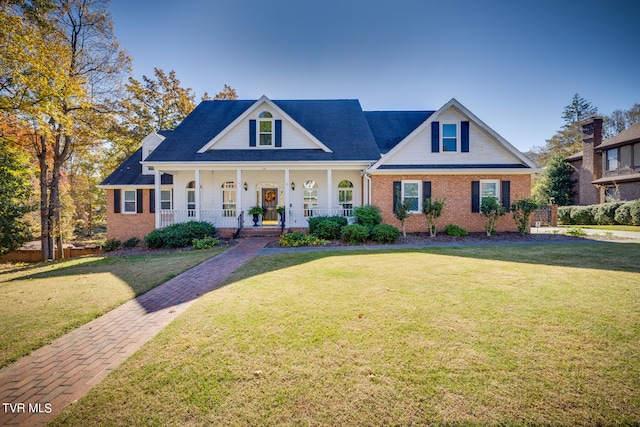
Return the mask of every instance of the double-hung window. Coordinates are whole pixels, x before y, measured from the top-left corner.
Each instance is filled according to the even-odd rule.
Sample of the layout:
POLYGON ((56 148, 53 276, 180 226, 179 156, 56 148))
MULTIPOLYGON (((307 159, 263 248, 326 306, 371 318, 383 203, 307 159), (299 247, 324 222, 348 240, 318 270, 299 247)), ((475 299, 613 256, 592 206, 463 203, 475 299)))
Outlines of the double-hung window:
POLYGON ((223 217, 236 217, 236 201, 237 191, 236 185, 234 181, 226 181, 222 186, 222 194, 223 202, 222 206, 223 210, 223 217))
POLYGON ((259 132, 259 145, 264 147, 267 146, 272 146, 273 142, 273 127, 274 123, 272 114, 265 111, 260 114, 258 122, 259 132))
POLYGON ((304 200, 303 199, 304 207, 304 216, 313 216, 313 211, 318 205, 318 188, 316 182, 313 180, 309 180, 304 183, 304 190, 303 194, 304 200))
POLYGON ((500 180, 480 180, 480 207, 483 200, 490 197, 500 199, 500 180))
POLYGON ((457 152, 457 124, 442 124, 442 152, 457 152))
POLYGON ((124 190, 123 211, 125 213, 137 213, 137 199, 135 190, 124 190))
POLYGON ((172 208, 172 194, 171 190, 161 190, 161 195, 160 204, 161 210, 171 210, 172 208))
POLYGON ((616 171, 618 170, 619 160, 619 150, 617 148, 613 149, 607 150, 606 155, 606 171, 616 171))
POLYGON ((402 181, 401 192, 401 200, 404 205, 405 202, 408 207, 409 212, 414 213, 420 213, 421 187, 422 181, 402 181))

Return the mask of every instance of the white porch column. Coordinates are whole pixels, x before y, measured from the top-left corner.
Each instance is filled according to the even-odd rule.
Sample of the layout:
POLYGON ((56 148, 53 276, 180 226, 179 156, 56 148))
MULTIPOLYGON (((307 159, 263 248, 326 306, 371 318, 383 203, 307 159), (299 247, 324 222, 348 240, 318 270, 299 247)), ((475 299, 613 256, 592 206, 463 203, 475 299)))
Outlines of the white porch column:
POLYGON ((155 228, 160 228, 162 224, 161 223, 161 171, 156 168, 154 170, 154 181, 155 203, 155 228))
POLYGON ((328 215, 333 215, 332 211, 333 207, 333 201, 332 190, 333 186, 332 181, 332 170, 328 168, 327 173, 327 189, 328 205, 328 209, 330 210, 328 215))
POLYGON ((195 214, 195 218, 198 222, 200 220, 201 198, 201 172, 198 168, 195 172, 195 208, 196 206, 195 214))
POLYGON ((242 206, 242 197, 244 189, 242 179, 242 173, 241 169, 237 169, 236 174, 237 174, 236 181, 236 207, 237 215, 240 215, 240 211, 241 213, 243 209, 242 206))
POLYGON ((284 183, 285 188, 284 189, 284 198, 283 205, 285 209, 285 227, 287 227, 289 223, 290 217, 289 219, 290 191, 290 173, 289 169, 285 169, 284 172, 285 176, 284 183))

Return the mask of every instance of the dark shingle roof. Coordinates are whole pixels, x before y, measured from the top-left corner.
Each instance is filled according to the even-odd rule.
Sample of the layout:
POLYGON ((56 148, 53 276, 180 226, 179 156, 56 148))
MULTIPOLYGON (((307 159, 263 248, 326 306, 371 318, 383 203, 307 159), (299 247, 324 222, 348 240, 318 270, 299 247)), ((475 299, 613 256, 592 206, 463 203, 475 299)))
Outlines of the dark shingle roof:
POLYGON ((623 145, 640 140, 640 122, 632 125, 628 128, 621 132, 617 135, 609 139, 604 141, 597 149, 605 149, 612 148, 623 145))
POLYGON ((388 152, 432 115, 435 111, 376 111, 372 112, 364 112, 370 127, 373 134, 380 153, 384 154, 388 152))
MULTIPOLYGON (((140 163, 142 159, 142 148, 140 148, 107 177, 100 185, 110 185, 114 186, 123 185, 154 185, 154 175, 142 175, 142 166, 140 163)), ((161 177, 161 183, 164 185, 169 185, 173 183, 173 179, 172 175, 163 174, 161 177)))
POLYGON ((252 161, 337 161, 354 160, 375 161, 380 157, 376 144, 358 100, 304 100, 302 101, 272 101, 333 152, 329 153, 319 149, 301 149, 289 150, 285 149, 263 150, 250 149, 244 150, 210 150, 204 153, 197 152, 257 101, 203 101, 151 154, 146 160, 153 161, 187 162, 252 161))

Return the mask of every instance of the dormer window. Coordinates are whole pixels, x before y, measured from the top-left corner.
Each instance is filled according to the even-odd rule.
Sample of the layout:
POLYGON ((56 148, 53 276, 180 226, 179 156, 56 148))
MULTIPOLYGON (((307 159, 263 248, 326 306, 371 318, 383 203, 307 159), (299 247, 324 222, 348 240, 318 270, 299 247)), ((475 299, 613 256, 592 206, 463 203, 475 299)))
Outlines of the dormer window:
POLYGON ((442 124, 442 152, 457 152, 457 124, 442 124))
POLYGON ((259 145, 264 147, 265 146, 272 146, 273 142, 273 130, 274 124, 273 117, 271 113, 265 111, 260 114, 258 122, 259 132, 259 145))

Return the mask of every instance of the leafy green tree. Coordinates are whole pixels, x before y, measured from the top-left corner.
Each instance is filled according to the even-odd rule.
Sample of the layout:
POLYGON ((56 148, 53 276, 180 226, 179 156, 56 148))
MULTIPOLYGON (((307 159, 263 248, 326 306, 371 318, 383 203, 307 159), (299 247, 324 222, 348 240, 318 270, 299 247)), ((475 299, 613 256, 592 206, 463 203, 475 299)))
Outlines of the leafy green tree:
POLYGON ((65 165, 79 147, 98 143, 102 136, 99 131, 109 110, 107 101, 115 95, 123 72, 129 70, 130 60, 120 49, 113 32, 113 25, 106 7, 106 0, 37 0, 39 1, 0 2, 0 55, 3 59, 0 66, 0 110, 11 113, 32 129, 30 149, 37 160, 40 179, 40 208, 41 236, 44 259, 54 259, 54 237, 58 240, 58 257, 62 256, 61 222, 62 214, 61 191, 60 187, 65 165))
POLYGON ((572 172, 570 164, 565 161, 562 154, 556 154, 551 158, 544 171, 540 180, 537 184, 535 189, 536 197, 541 203, 548 203, 552 201, 560 206, 567 206, 573 204, 573 197, 575 193, 572 188, 576 181, 571 178, 572 172))
POLYGON ((427 198, 423 204, 423 212, 426 216, 429 224, 429 228, 430 236, 432 237, 436 236, 437 232, 437 219, 441 216, 445 203, 445 199, 435 199, 427 198))
POLYGON ((582 131, 580 122, 589 117, 597 114, 597 107, 592 106, 590 102, 575 94, 570 104, 564 107, 562 117, 565 121, 565 124, 561 130, 557 131, 555 135, 549 139, 544 147, 534 147, 534 160, 538 165, 543 166, 547 164, 554 155, 560 154, 563 158, 576 153, 582 150, 582 131))
POLYGON ((523 199, 515 201, 511 204, 511 208, 512 214, 518 228, 519 232, 523 235, 528 234, 529 230, 529 221, 531 216, 539 206, 533 197, 529 199, 523 199))
POLYGON ((17 248, 31 236, 28 224, 22 219, 25 214, 36 209, 29 201, 33 188, 30 181, 29 169, 30 160, 26 154, 10 146, 5 138, 0 137, 0 255, 17 248))
POLYGON ((496 228, 499 217, 505 215, 507 209, 503 206, 498 198, 493 196, 483 197, 480 207, 480 213, 484 216, 485 220, 484 224, 487 237, 496 234, 496 228))
POLYGON ((403 202, 399 202, 396 206, 394 213, 395 216, 401 223, 403 237, 406 237, 406 226, 405 224, 406 220, 409 216, 410 203, 407 199, 403 202))

